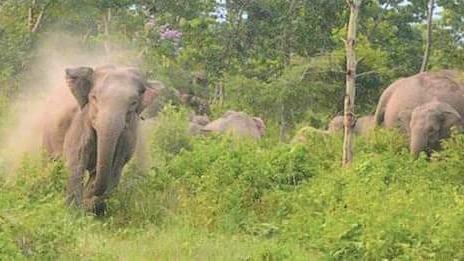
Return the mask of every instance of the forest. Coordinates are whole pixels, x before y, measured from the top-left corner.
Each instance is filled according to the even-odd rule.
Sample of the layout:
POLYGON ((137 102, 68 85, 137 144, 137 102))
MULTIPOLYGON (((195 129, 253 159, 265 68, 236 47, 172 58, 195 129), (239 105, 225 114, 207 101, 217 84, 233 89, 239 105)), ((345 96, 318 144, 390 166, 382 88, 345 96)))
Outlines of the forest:
MULTIPOLYGON (((464 162, 464 121, 460 118, 464 110, 464 0, 28 0, 0 0, 0 204, 0 260, 459 260, 464 259, 464 162), (415 124, 434 115, 430 110, 440 110, 440 117, 458 117, 440 135, 435 148, 429 131, 429 147, 415 150, 415 124), (233 131, 218 130, 231 114, 256 127, 245 137, 233 131), (118 110, 103 108, 122 101, 126 93, 132 102, 127 112, 121 110, 121 135, 99 129, 106 124, 118 125, 118 110), (58 133, 68 121, 52 121, 62 115, 70 96, 72 101, 68 131, 61 139, 58 133), (418 101, 389 126, 390 112, 413 100, 418 101), (365 133, 355 127, 364 116, 372 117, 373 126, 365 133), (346 145, 352 142, 352 160, 345 162, 346 145), (208 120, 206 127, 193 124, 195 117, 208 120), (332 130, 336 116, 341 116, 337 132, 332 130), (384 111, 381 104, 389 101, 397 98, 384 111), (112 149, 101 140, 115 140, 112 149), (61 90, 66 90, 66 95, 50 99, 61 90), (100 153, 106 149, 114 153, 107 157, 100 153), (117 178, 103 176, 106 170, 117 178), (447 87, 454 92, 441 95, 447 87)), ((440 128, 449 121, 441 119, 440 128)))

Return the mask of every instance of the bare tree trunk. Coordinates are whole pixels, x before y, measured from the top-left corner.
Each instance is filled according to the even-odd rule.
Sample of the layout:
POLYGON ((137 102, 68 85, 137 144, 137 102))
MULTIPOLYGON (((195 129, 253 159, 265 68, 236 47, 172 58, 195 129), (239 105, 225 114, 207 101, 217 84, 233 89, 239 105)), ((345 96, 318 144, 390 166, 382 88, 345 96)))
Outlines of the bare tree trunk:
POLYGON ((49 2, 43 6, 40 12, 36 18, 34 17, 34 10, 39 7, 37 7, 37 2, 36 0, 32 0, 31 5, 31 6, 28 11, 28 26, 29 32, 33 33, 37 32, 37 31, 39 28, 43 19, 44 14, 47 8, 52 2, 49 2), (34 19, 35 18, 35 22, 34 19))
POLYGON ((28 11, 28 26, 29 32, 33 32, 32 31, 34 25, 33 21, 33 17, 34 9, 36 5, 36 0, 32 0, 31 6, 28 11))
POLYGON ((42 20, 45 10, 45 7, 44 7, 39 14, 39 16, 38 16, 34 25, 31 31, 33 33, 35 33, 38 29, 42 20))
POLYGON ((435 0, 429 0, 428 12, 427 23, 427 33, 425 50, 420 72, 425 72, 427 69, 427 67, 430 55, 430 51, 432 43, 432 35, 433 19, 433 15, 435 3, 435 0))
MULTIPOLYGON (((293 26, 291 22, 287 22, 289 26, 285 26, 283 31, 282 34, 281 48, 283 55, 284 53, 284 65, 287 66, 290 62, 290 49, 288 44, 289 42, 289 34, 288 32, 291 26, 293 26)), ((295 0, 292 0, 290 3, 289 8, 287 14, 287 18, 288 16, 291 20, 293 16, 294 18, 293 12, 295 4, 295 0)))
POLYGON ((111 8, 107 8, 107 12, 104 18, 104 30, 105 38, 104 45, 106 56, 110 56, 111 48, 110 49, 109 36, 109 25, 111 21, 111 8))
POLYGON ((351 163, 353 158, 353 128, 356 122, 354 114, 354 106, 356 90, 355 91, 356 71, 357 61, 355 52, 356 42, 357 24, 358 16, 362 0, 347 0, 351 11, 348 27, 346 46, 347 65, 346 78, 346 92, 344 104, 344 133, 343 154, 342 165, 347 165, 351 163))

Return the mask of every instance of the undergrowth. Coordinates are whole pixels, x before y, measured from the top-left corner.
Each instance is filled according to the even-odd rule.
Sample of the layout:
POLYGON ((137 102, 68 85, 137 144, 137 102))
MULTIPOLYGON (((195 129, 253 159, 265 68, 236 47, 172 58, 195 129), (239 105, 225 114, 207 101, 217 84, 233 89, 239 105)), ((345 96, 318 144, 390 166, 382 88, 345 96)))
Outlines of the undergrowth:
POLYGON ((266 142, 218 136, 204 137, 189 137, 182 122, 183 113, 171 109, 163 112, 152 131, 149 154, 152 160, 147 171, 137 171, 134 162, 128 165, 118 190, 110 197, 108 214, 102 218, 93 217, 78 210, 66 208, 63 199, 67 173, 61 162, 50 162, 40 155, 26 155, 15 175, 0 175, 0 259, 73 259, 106 260, 110 259, 187 260, 368 260, 391 259, 420 260, 424 259, 457 260, 464 258, 464 237, 461 231, 464 224, 464 195, 463 156, 464 136, 456 135, 444 143, 444 150, 427 159, 424 155, 414 161, 409 155, 404 137, 392 131, 377 130, 365 138, 356 138, 355 162, 345 169, 340 166, 342 140, 340 136, 330 136, 317 132, 307 132, 302 140, 290 144, 278 143, 271 146, 266 142))

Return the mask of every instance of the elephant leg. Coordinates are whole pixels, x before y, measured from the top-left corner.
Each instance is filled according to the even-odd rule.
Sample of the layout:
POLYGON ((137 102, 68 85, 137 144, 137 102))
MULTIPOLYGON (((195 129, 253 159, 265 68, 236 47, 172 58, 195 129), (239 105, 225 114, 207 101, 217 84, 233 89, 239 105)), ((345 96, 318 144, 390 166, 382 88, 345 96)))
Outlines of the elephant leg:
POLYGON ((124 163, 120 162, 122 163, 117 163, 117 165, 114 169, 111 177, 110 180, 107 192, 108 193, 112 192, 117 186, 119 183, 123 168, 126 163, 124 163))
POLYGON ((81 206, 82 201, 83 185, 83 178, 85 170, 82 168, 78 167, 74 169, 73 168, 71 175, 68 180, 67 191, 66 202, 69 206, 74 204, 77 206, 81 206))
POLYGON ((96 170, 94 169, 89 171, 89 177, 86 182, 84 186, 84 195, 83 195, 85 199, 90 198, 92 197, 91 193, 93 184, 95 180, 96 172, 96 170))
POLYGON ((89 171, 89 177, 85 184, 84 189, 83 202, 83 206, 86 210, 94 213, 98 216, 102 216, 104 215, 106 211, 106 207, 105 198, 102 196, 97 196, 93 195, 93 188, 95 184, 96 174, 96 170, 95 168, 89 171))

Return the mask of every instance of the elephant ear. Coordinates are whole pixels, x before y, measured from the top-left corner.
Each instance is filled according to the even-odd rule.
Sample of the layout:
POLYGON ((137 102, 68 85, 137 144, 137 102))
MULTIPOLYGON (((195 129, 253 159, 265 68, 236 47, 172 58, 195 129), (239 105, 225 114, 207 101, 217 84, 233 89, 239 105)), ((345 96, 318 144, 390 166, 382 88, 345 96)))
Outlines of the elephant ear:
POLYGON ((94 72, 92 68, 88 67, 77 67, 75 68, 69 68, 65 70, 66 74, 66 82, 68 87, 82 109, 88 102, 88 97, 89 93, 92 88, 93 80, 93 76, 94 72))
POLYGON ((266 127, 263 120, 261 118, 257 117, 254 117, 252 118, 255 123, 257 128, 258 128, 259 132, 261 135, 261 136, 265 134, 266 127))
POLYGON ((152 104, 154 100, 161 92, 164 88, 164 85, 160 85, 159 82, 155 81, 157 82, 149 82, 145 88, 145 90, 142 95, 141 99, 141 103, 137 109, 137 113, 140 114, 144 111, 143 110, 152 104))

